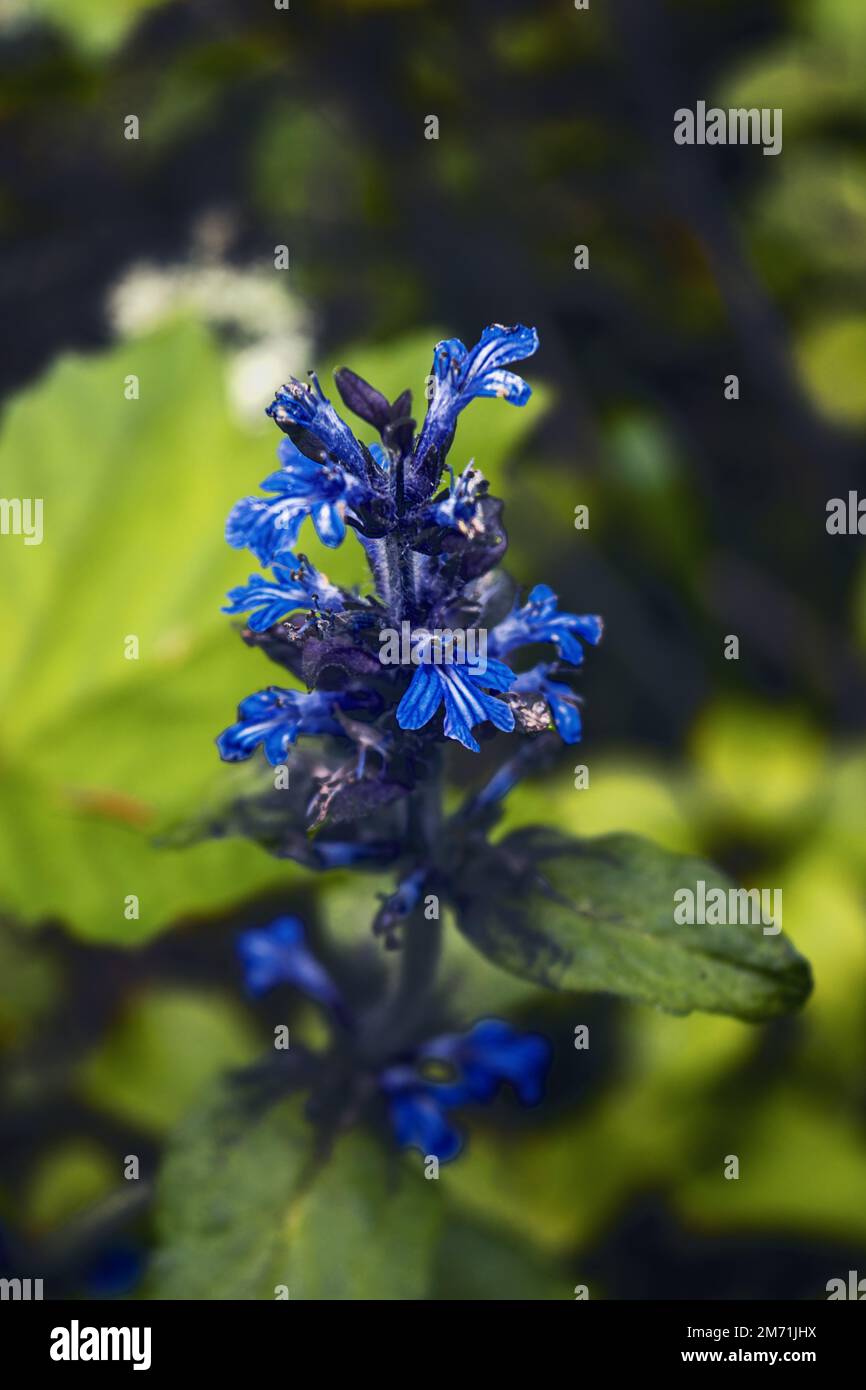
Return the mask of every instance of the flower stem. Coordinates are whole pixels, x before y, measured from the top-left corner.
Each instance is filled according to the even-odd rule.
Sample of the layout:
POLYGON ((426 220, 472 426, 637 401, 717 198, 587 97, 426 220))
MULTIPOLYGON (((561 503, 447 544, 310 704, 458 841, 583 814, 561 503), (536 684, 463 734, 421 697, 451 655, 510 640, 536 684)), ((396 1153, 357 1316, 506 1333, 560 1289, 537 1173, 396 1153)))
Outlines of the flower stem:
MULTIPOLYGON (((385 1060, 405 1047, 423 1024, 425 1013, 434 990, 442 943, 442 923, 439 917, 427 919, 422 902, 405 920, 398 978, 390 996, 368 1021, 365 1051, 375 1061, 385 1060)), ((427 778, 411 795, 409 808, 408 839, 421 858, 433 859, 443 816, 441 756, 438 751, 427 778)))

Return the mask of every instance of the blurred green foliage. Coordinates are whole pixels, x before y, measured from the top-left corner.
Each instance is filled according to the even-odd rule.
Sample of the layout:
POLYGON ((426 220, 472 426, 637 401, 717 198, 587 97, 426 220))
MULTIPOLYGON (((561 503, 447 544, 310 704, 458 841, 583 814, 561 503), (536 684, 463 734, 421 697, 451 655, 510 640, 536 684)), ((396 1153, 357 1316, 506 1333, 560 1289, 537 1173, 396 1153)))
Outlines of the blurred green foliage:
POLYGON ((102 0, 5 0, 3 18, 6 23, 12 25, 24 18, 30 21, 43 20, 71 39, 90 59, 103 57, 119 46, 142 16, 156 7, 167 4, 167 0, 102 0))
POLYGON ((226 588, 243 577, 246 560, 221 543, 222 526, 232 501, 268 469, 267 451, 232 423, 227 413, 218 353, 202 329, 187 323, 92 359, 66 359, 8 409, 0 442, 0 467, 9 495, 43 497, 47 536, 41 546, 4 546, 1 606, 7 648, 0 683, 3 707, 0 857, 4 906, 28 922, 53 917, 88 938, 134 945, 184 915, 223 909, 269 883, 285 882, 287 874, 247 844, 199 845, 183 853, 155 848, 154 837, 166 818, 187 811, 205 795, 219 769, 211 737, 230 720, 254 675, 218 606, 226 588), (124 380, 133 364, 141 384, 140 400, 125 399, 124 380), (130 893, 141 899, 138 919, 123 915, 130 893), (127 638, 138 640, 138 658, 125 659, 127 638), (190 538, 208 534, 212 544, 198 548, 190 538), (63 401, 64 428, 57 425, 57 401, 63 401))
POLYGON ((234 1000, 216 993, 162 988, 132 999, 98 1048, 84 1060, 79 1072, 79 1085, 93 1104, 142 1130, 162 1134, 171 1129, 196 1100, 211 1079, 255 1060, 261 1044, 251 1023, 234 1000))

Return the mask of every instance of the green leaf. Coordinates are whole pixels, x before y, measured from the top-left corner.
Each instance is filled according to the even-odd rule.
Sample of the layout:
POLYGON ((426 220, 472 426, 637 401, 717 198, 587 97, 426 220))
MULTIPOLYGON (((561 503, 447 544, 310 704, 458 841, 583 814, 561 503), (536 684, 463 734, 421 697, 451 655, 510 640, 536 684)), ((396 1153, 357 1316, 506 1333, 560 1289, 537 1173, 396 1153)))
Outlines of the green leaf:
POLYGON ((335 1300, 421 1300, 428 1295, 432 1260, 441 1220, 441 1196, 438 1182, 425 1180, 420 1164, 389 1158, 372 1138, 356 1130, 342 1139, 329 1161, 293 1209, 280 1267, 292 1299, 335 1300))
POLYGON ((283 1102, 257 1117, 245 1111, 236 1094, 224 1086, 184 1122, 168 1152, 157 1190, 158 1249, 149 1296, 167 1299, 274 1299, 283 1287, 291 1300, 415 1300, 427 1297, 441 1214, 439 1183, 425 1180, 422 1171, 386 1154, 370 1136, 358 1131, 343 1136, 317 1173, 311 1162, 313 1134, 298 1101, 283 1102))
POLYGON ((143 15, 157 6, 166 4, 168 0, 113 0, 109 5, 103 0, 26 0, 26 5, 20 0, 11 0, 12 16, 19 10, 26 12, 29 18, 41 18, 58 27, 84 52, 95 57, 104 57, 120 46, 143 15))
POLYGON ((81 935, 120 944, 139 943, 183 916, 222 910, 259 891, 283 885, 295 871, 242 840, 201 844, 180 852, 157 848, 153 836, 165 819, 196 806, 216 787, 228 797, 237 770, 220 764, 212 739, 234 718, 238 700, 273 677, 268 663, 245 647, 220 609, 227 588, 249 574, 255 562, 224 545, 223 522, 234 500, 254 488, 272 465, 276 442, 247 434, 227 414, 221 356, 206 333, 188 322, 95 356, 65 358, 7 409, 0 438, 0 469, 5 497, 43 499, 43 543, 30 546, 13 533, 0 538, 0 621, 4 634, 4 658, 0 672, 0 907, 28 922, 55 916, 81 935), (140 399, 126 400, 123 381, 130 372, 140 377, 140 399), (124 915, 128 895, 139 898, 139 917, 124 915), (126 659, 126 637, 138 638, 138 659, 126 659))
POLYGON ((170 1300, 224 1299, 245 1300, 274 1298, 274 1265, 281 1248, 283 1228, 309 1155, 308 1136, 296 1102, 282 1102, 256 1118, 246 1111, 230 1087, 222 1085, 186 1118, 170 1145, 158 1182, 156 1209, 157 1250, 147 1290, 149 1297, 170 1300))
POLYGON ((783 935, 764 934, 762 925, 679 925, 674 921, 675 893, 704 882, 707 891, 734 888, 733 882, 705 861, 670 853, 637 836, 618 834, 582 841, 550 832, 529 829, 516 832, 475 859, 471 875, 460 884, 458 921, 462 931, 490 960, 519 976, 556 989, 609 992, 682 1013, 697 1009, 759 1022, 802 1005, 812 986, 809 967, 783 935))

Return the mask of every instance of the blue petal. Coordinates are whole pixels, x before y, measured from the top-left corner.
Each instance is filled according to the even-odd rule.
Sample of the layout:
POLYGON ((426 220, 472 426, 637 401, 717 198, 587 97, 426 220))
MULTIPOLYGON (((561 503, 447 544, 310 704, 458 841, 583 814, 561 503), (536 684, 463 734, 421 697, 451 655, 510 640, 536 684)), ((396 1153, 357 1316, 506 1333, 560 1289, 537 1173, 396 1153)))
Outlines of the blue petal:
POLYGON ((312 520, 319 539, 326 545, 332 548, 339 546, 345 537, 346 528, 337 505, 327 502, 314 508, 312 512, 312 520))
POLYGON ((574 626, 584 639, 593 645, 597 645, 601 639, 604 629, 603 619, 597 615, 582 615, 574 619, 574 626))
POLYGON ((342 704, 347 706, 357 703, 358 696, 351 692, 297 692, 273 686, 246 698, 238 708, 239 721, 223 732, 216 741, 223 760, 232 761, 249 758, 259 744, 263 744, 266 757, 273 766, 284 761, 289 747, 300 735, 340 734, 342 730, 334 715, 334 709, 342 704))
POLYGON ((262 744, 266 758, 272 766, 278 766, 285 762, 290 746, 296 742, 298 733, 298 725, 285 723, 278 725, 270 729, 262 740, 262 744))
POLYGON ((435 346, 433 360, 434 373, 440 381, 446 378, 450 370, 455 364, 458 366, 467 358, 468 350, 460 339, 454 338, 441 341, 435 346))
POLYGON ((321 443, 327 453, 358 477, 363 477, 365 472, 364 458, 358 443, 348 426, 337 414, 325 396, 315 374, 311 374, 311 386, 292 379, 277 392, 274 400, 265 411, 282 428, 298 424, 311 432, 321 443))
POLYGON ((538 335, 534 328, 521 325, 510 327, 496 324, 488 327, 483 331, 479 341, 467 356, 466 369, 470 377, 477 377, 533 355, 538 347, 538 335))
POLYGON ((282 982, 293 985, 309 997, 332 1009, 342 1011, 343 1005, 339 992, 326 972, 307 947, 302 923, 296 916, 285 916, 276 919, 265 927, 246 930, 238 938, 238 951, 249 993, 259 996, 282 982))
POLYGON ((418 666, 410 684, 398 705, 396 716, 399 726, 404 729, 417 729, 426 725, 436 712, 443 698, 442 686, 436 671, 432 666, 422 665, 418 666))
POLYGON ((533 588, 525 605, 515 604, 511 613, 490 632, 489 645, 493 651, 503 655, 520 646, 534 643, 549 642, 553 644, 562 658, 577 667, 583 662, 583 652, 579 638, 594 645, 599 641, 603 630, 602 620, 596 615, 579 615, 558 611, 556 595, 549 586, 541 584, 533 588))
POLYGON ((566 745, 573 745, 580 742, 582 734, 582 721, 579 708, 573 700, 566 700, 559 698, 548 689, 547 696, 557 731, 566 745))
POLYGON ((534 353, 538 345, 537 333, 532 327, 492 325, 485 329, 478 343, 469 352, 459 339, 443 340, 434 349, 433 369, 437 384, 430 401, 415 453, 415 458, 423 462, 431 451, 442 458, 453 434, 460 411, 474 398, 480 396, 499 396, 515 405, 524 405, 531 394, 529 386, 519 376, 501 369, 534 353))
POLYGON ((380 1078, 380 1085, 388 1100, 391 1119, 397 1141, 401 1147, 418 1149, 425 1156, 435 1156, 444 1162, 454 1158, 462 1147, 462 1137, 447 1119, 445 1106, 440 1097, 440 1088, 423 1080, 411 1067, 395 1066, 384 1071, 380 1078))
MULTIPOLYGON (((251 612, 248 625, 253 631, 262 632, 271 627, 297 607, 311 607, 311 597, 304 587, 291 581, 280 583, 270 581, 261 575, 251 575, 246 585, 237 586, 228 592, 229 604, 225 605, 222 611, 233 614, 251 612)), ((281 566, 275 566, 275 575, 278 569, 283 575, 289 573, 281 566)))
POLYGON ((574 666, 579 666, 583 663, 584 657, 583 650, 577 637, 572 634, 567 628, 552 626, 550 631, 549 636, 563 660, 574 666))
POLYGON ((511 1084, 522 1104, 530 1105, 538 1103, 542 1097, 552 1055, 550 1044, 539 1034, 523 1034, 502 1019, 486 1019, 476 1024, 464 1035, 449 1035, 432 1041, 421 1050, 424 1059, 446 1061, 458 1070, 457 1081, 438 1087, 440 1101, 449 1106, 471 1102, 488 1103, 503 1083, 511 1084))
POLYGON ((279 552, 293 547, 305 514, 304 508, 287 500, 272 502, 258 497, 247 497, 239 501, 232 510, 226 522, 225 535, 227 542, 234 548, 249 548, 263 565, 268 565, 279 552))
POLYGON ((390 471, 391 463, 391 457, 387 450, 380 444, 373 442, 368 445, 368 449, 376 464, 384 473, 390 471))
POLYGON ((491 1077, 511 1084, 522 1103, 528 1105, 536 1104, 541 1100, 552 1057, 551 1047, 545 1038, 537 1034, 523 1034, 502 1020, 488 1019, 478 1023, 466 1034, 464 1051, 465 1065, 477 1074, 477 1084, 487 1089, 491 1077))
POLYGON ((429 1093, 420 1091, 394 1097, 390 1104, 391 1114, 397 1140, 400 1146, 418 1149, 425 1156, 434 1156, 444 1163, 456 1157, 462 1147, 462 1139, 459 1133, 446 1117, 446 1113, 429 1093))
POLYGON ((215 740, 222 760, 228 762, 240 761, 249 758, 257 745, 257 741, 251 741, 245 737, 248 731, 243 723, 236 723, 223 731, 215 740))
MULTIPOLYGON (((475 684, 461 666, 443 667, 446 713, 444 728, 446 736, 456 739, 473 751, 481 750, 469 731, 477 725, 488 720, 501 730, 509 732, 514 728, 514 713, 508 705, 488 695, 475 684)), ((477 679, 486 683, 487 674, 477 679)))
POLYGON ((467 675, 479 685, 502 692, 507 691, 514 684, 515 674, 507 664, 499 660, 488 658, 483 669, 476 674, 474 667, 470 662, 466 668, 467 675))
POLYGON ((285 473, 292 477, 314 479, 321 470, 322 464, 309 458, 300 451, 290 438, 285 437, 278 443, 276 452, 285 473))
POLYGON ((531 389, 528 383, 518 375, 507 371, 496 370, 487 372, 476 382, 472 382, 465 388, 466 394, 475 397, 495 397, 504 399, 510 403, 519 406, 525 405, 531 396, 531 389))
POLYGON ((558 597, 549 585, 541 583, 534 586, 528 596, 528 604, 535 606, 548 608, 551 613, 555 611, 558 597))

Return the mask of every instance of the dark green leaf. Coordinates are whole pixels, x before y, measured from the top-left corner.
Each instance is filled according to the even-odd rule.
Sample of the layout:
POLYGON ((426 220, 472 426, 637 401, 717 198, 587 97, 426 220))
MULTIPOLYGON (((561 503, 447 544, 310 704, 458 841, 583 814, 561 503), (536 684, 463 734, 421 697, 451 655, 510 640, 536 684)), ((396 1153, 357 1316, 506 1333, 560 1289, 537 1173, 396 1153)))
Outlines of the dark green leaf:
POLYGON ((533 828, 516 832, 474 858, 471 875, 462 877, 457 890, 460 929, 490 960, 515 974, 554 989, 609 992, 682 1013, 697 1009, 759 1022, 802 1005, 812 987, 809 966, 782 934, 765 934, 762 925, 677 925, 674 893, 703 881, 707 890, 735 888, 731 880, 707 862, 667 852, 638 836, 619 834, 583 841, 533 828))
POLYGON ((422 1169, 388 1156, 373 1138, 357 1130, 341 1138, 318 1172, 312 1164, 312 1130, 303 1115, 301 1101, 282 1102, 262 1115, 251 1114, 225 1086, 181 1127, 166 1159, 158 1187, 157 1226, 159 1248, 149 1296, 167 1299, 275 1299, 280 1288, 290 1300, 410 1300, 426 1298, 440 1219, 439 1183, 425 1180, 422 1169))
POLYGON ((309 1156, 309 1131, 299 1112, 299 1101, 282 1102, 262 1114, 250 1114, 230 1088, 221 1087, 186 1118, 169 1149, 158 1183, 156 1217, 158 1251, 148 1292, 153 1298, 175 1300, 218 1299, 243 1300, 275 1298, 274 1266, 281 1251, 282 1232, 309 1156))
POLYGON ((418 1300, 427 1298, 441 1215, 440 1183, 424 1178, 421 1162, 407 1163, 389 1158, 372 1138, 357 1130, 342 1139, 326 1165, 294 1208, 281 1262, 277 1266, 293 1300, 418 1300))

